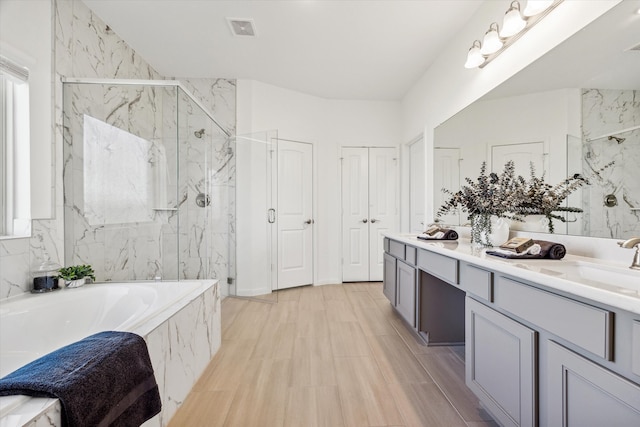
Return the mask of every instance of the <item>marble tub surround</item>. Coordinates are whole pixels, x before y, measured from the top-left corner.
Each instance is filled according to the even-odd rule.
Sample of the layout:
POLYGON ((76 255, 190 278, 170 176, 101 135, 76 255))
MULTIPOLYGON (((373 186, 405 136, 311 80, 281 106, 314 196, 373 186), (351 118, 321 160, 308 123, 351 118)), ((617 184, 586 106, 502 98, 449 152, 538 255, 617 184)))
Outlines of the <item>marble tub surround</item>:
POLYGON ((582 91, 583 136, 583 172, 593 185, 583 188, 583 220, 584 234, 596 237, 624 238, 627 236, 640 235, 640 210, 630 210, 634 208, 640 208, 640 181, 638 177, 638 166, 640 162, 640 129, 624 132, 619 131, 640 126, 640 90, 612 90, 590 89, 582 91), (617 206, 604 207, 604 199, 609 194, 615 195, 618 201, 617 206), (597 176, 592 172, 612 161, 616 164, 597 176), (615 140, 600 136, 609 134, 626 139, 620 143, 615 140))
MULTIPOLYGON (((193 291, 165 307, 142 323, 132 327, 129 331, 144 337, 147 344, 163 404, 162 412, 144 424, 146 426, 166 426, 171 418, 211 359, 219 349, 221 342, 220 297, 217 282, 212 280, 201 281, 193 291)), ((29 398, 22 396, 2 397, 2 406, 11 408, 8 413, 3 413, 0 422, 1 426, 60 426, 60 406, 57 399, 29 398), (14 400, 6 404, 7 399, 14 400)), ((75 292, 71 290, 62 292, 75 292)))
POLYGON ((640 315, 640 284, 634 288, 616 286, 613 280, 610 284, 578 277, 571 271, 575 265, 580 263, 600 265, 604 270, 609 269, 625 274, 631 274, 631 282, 636 275, 640 283, 640 272, 629 270, 626 261, 622 263, 618 260, 614 262, 600 258, 593 258, 577 255, 573 251, 573 244, 554 239, 553 241, 567 245, 568 254, 561 260, 532 260, 504 259, 486 254, 486 249, 480 249, 471 245, 468 239, 462 238, 455 242, 426 242, 419 239, 414 235, 391 233, 382 233, 387 237, 407 244, 461 260, 495 271, 515 276, 547 287, 551 289, 588 299, 640 315), (565 265, 567 270, 562 271, 565 265))

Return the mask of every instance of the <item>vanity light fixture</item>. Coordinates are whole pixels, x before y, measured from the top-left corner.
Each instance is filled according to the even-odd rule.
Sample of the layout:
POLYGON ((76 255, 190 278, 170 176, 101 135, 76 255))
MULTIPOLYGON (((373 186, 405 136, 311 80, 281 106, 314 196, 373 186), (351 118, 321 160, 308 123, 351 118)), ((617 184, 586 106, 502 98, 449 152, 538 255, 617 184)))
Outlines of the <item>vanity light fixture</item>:
POLYGON ((464 64, 465 68, 473 68, 481 66, 486 60, 484 56, 481 51, 481 43, 479 40, 475 40, 472 46, 469 50, 466 63, 464 64))
POLYGON ((537 15, 544 11, 548 8, 553 4, 553 0, 527 0, 526 5, 522 13, 524 17, 529 17, 537 15))
POLYGON ((505 14, 502 27, 499 35, 503 38, 507 38, 512 36, 518 33, 525 28, 527 23, 521 15, 520 10, 520 5, 518 1, 513 1, 505 14))
POLYGON ((488 32, 486 32, 482 42, 482 46, 480 50, 483 55, 489 55, 494 53, 501 49, 504 43, 501 40, 498 32, 499 30, 498 24, 495 22, 490 25, 488 32))
POLYGON ((469 50, 465 64, 465 68, 473 68, 477 67, 482 68, 489 63, 559 5, 564 0, 522 0, 524 5, 524 10, 521 9, 521 1, 516 0, 511 2, 509 8, 504 16, 503 23, 501 27, 495 22, 492 23, 482 39, 484 41, 475 40, 472 46, 469 50))

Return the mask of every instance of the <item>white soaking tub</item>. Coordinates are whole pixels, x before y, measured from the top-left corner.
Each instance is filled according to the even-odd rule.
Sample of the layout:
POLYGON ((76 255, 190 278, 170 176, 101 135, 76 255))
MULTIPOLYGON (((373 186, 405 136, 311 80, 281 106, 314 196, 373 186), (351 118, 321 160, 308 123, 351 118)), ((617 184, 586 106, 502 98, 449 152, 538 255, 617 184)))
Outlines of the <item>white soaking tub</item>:
MULTIPOLYGON (((163 402, 163 411, 144 426, 165 426, 173 414, 201 373, 220 346, 220 318, 218 284, 213 280, 198 281, 107 283, 85 285, 81 288, 65 289, 44 294, 25 294, 0 301, 0 377, 56 349, 98 332, 111 330, 132 332, 145 337, 163 402)), ((24 396, 0 397, 0 427, 15 426, 41 426, 60 425, 60 406, 57 399, 31 398, 24 396)))

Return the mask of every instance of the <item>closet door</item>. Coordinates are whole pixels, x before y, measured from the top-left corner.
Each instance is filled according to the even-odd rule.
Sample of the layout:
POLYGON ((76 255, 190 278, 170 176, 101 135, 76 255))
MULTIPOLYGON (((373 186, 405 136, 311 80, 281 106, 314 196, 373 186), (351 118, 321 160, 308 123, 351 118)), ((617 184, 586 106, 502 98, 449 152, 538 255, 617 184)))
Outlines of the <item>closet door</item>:
POLYGON ((396 148, 343 148, 342 165, 342 230, 343 282, 360 281, 381 281, 383 277, 384 254, 382 232, 397 230, 398 214, 397 164, 396 148))
POLYGON ((461 224, 461 219, 460 210, 437 217, 437 213, 440 206, 449 198, 441 189, 445 188, 450 191, 455 192, 460 189, 460 161, 461 157, 459 148, 434 148, 434 205, 435 209, 433 218, 438 218, 441 223, 457 225, 461 224))
POLYGON ((369 211, 368 190, 369 184, 368 161, 368 148, 343 148, 342 167, 342 213, 343 281, 368 281, 369 273, 369 211))
POLYGON ((399 199, 398 201, 397 174, 397 165, 396 148, 369 148, 369 252, 369 281, 383 281, 384 252, 382 231, 397 231, 399 199))

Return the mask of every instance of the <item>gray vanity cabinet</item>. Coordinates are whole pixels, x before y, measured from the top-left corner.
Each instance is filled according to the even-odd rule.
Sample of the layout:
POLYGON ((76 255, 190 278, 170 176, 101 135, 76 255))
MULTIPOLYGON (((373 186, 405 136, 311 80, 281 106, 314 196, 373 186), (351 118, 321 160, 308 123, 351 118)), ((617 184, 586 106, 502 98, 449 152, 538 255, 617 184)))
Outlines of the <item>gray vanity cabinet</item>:
POLYGON ((397 262, 397 279, 396 309, 405 319, 414 329, 416 325, 416 268, 399 260, 397 262))
POLYGON ((640 387, 571 351, 553 341, 549 341, 547 362, 548 402, 548 426, 576 427, 627 426, 640 426, 640 387))
POLYGON ((396 265, 397 261, 396 258, 386 253, 384 255, 384 273, 383 290, 383 294, 388 298, 392 305, 396 306, 396 265))
POLYGON ((536 332, 477 301, 467 295, 465 303, 466 315, 466 346, 465 350, 466 384, 480 399, 502 426, 515 426, 532 427, 537 425, 536 412, 537 407, 536 400, 536 332))

